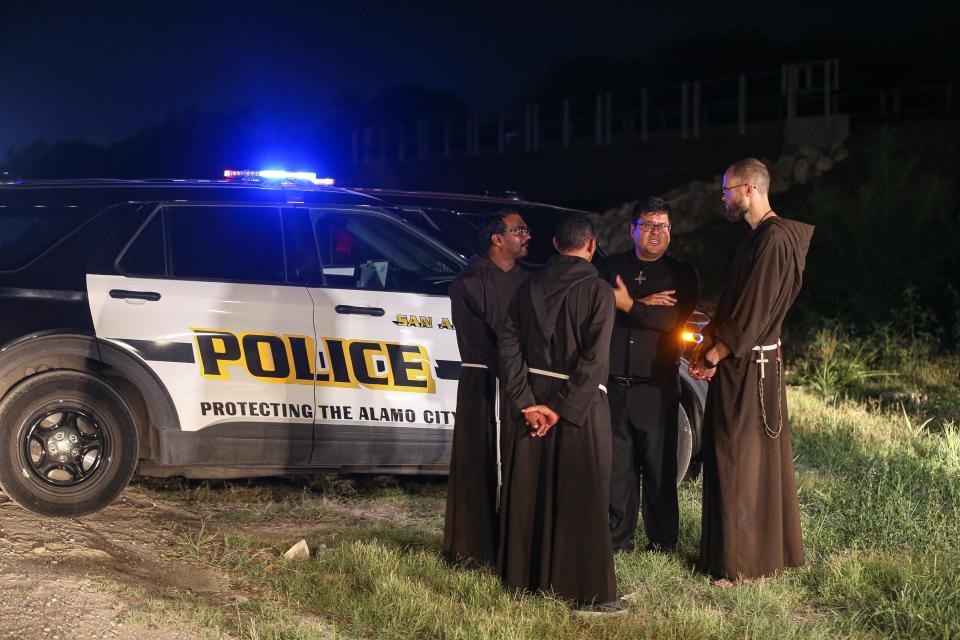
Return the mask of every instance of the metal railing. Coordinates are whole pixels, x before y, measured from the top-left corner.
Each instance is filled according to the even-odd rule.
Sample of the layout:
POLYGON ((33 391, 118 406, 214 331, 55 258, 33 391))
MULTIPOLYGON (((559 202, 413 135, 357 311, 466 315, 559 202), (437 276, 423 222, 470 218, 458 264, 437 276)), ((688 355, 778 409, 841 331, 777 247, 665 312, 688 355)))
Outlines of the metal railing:
POLYGON ((416 122, 369 126, 352 132, 353 161, 356 165, 442 159, 523 152, 555 151, 664 140, 694 140, 713 135, 748 134, 790 125, 795 118, 844 114, 856 119, 922 116, 956 113, 954 83, 874 91, 840 91, 840 64, 835 58, 782 66, 779 72, 740 74, 736 76, 603 93, 592 96, 526 104, 520 112, 484 118, 475 113, 416 122))

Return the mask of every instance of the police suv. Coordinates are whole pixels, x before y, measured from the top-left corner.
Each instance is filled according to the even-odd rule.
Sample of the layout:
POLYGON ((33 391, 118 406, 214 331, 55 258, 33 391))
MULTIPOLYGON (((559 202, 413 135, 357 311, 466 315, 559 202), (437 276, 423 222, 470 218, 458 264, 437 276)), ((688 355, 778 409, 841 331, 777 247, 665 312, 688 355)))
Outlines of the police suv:
MULTIPOLYGON (((0 188, 0 488, 19 505, 44 515, 75 516, 103 508, 123 490, 135 471, 143 475, 224 478, 320 471, 446 474, 460 363, 446 288, 466 262, 478 216, 509 205, 519 209, 531 225, 539 253, 530 260, 544 262, 556 217, 579 212, 507 198, 338 189, 310 174, 227 171, 223 180, 105 181, 5 181, 0 188)), ((685 375, 679 458, 682 476, 698 449, 704 386, 685 375)))

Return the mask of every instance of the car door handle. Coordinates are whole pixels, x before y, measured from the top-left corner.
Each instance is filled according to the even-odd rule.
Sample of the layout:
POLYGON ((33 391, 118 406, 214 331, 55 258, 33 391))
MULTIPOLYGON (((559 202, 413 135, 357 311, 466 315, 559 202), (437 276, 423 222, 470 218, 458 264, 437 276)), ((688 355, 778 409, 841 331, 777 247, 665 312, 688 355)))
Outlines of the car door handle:
POLYGON ((366 307, 346 305, 337 305, 334 310, 339 314, 344 314, 367 315, 375 317, 380 317, 385 315, 385 312, 383 308, 375 307, 366 307))
POLYGON ((159 301, 161 298, 161 294, 157 292, 147 291, 136 291, 117 289, 113 289, 109 291, 110 298, 121 299, 132 299, 150 301, 159 301))

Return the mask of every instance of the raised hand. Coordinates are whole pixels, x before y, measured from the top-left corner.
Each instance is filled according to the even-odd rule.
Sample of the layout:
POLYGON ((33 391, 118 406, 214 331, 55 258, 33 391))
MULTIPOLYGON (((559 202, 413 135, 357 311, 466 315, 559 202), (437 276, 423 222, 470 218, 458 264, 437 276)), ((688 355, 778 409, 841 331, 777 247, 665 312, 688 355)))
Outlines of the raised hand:
POLYGON ((677 299, 672 295, 676 293, 676 290, 665 290, 660 292, 659 292, 637 299, 637 303, 654 306, 673 306, 677 303, 677 299))

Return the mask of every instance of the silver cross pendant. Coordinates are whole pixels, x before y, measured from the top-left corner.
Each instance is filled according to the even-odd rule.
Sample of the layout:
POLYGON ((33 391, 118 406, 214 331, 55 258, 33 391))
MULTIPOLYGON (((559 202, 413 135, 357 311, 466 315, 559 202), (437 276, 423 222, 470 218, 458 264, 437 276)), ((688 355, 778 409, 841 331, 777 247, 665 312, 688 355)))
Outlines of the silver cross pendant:
POLYGON ((645 274, 644 272, 640 272, 638 276, 634 280, 639 284, 637 285, 642 285, 645 279, 645 274))
POLYGON ((756 362, 760 365, 760 378, 763 379, 765 378, 765 363, 770 361, 764 357, 765 352, 761 349, 758 354, 758 358, 756 362))

